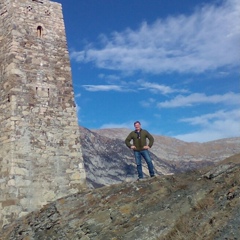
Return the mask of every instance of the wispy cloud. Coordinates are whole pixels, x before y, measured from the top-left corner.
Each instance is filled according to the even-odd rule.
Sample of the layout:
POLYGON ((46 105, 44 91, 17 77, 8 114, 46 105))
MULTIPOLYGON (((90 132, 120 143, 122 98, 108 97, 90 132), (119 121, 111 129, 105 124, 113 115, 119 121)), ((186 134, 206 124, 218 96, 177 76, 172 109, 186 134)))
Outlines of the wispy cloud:
POLYGON ((71 59, 75 59, 77 62, 81 62, 84 61, 85 57, 85 52, 84 51, 78 52, 79 51, 70 50, 70 57, 71 59))
POLYGON ((150 107, 155 106, 156 100, 153 98, 148 98, 150 99, 145 99, 145 100, 140 102, 140 105, 144 107, 148 107, 146 108, 150 107))
MULTIPOLYGON (((184 118, 179 120, 182 122, 186 122, 191 124, 192 125, 197 125, 206 126, 211 122, 217 123, 215 122, 219 120, 219 119, 222 121, 227 119, 231 119, 235 120, 240 119, 240 110, 238 109, 234 109, 236 110, 229 111, 221 110, 213 113, 205 114, 200 116, 189 118, 184 118)), ((240 122, 239 124, 239 129, 240 127, 240 122)))
POLYGON ((137 120, 141 122, 141 125, 145 127, 149 126, 149 123, 147 121, 140 119, 136 119, 122 123, 108 123, 104 124, 99 128, 101 129, 116 128, 124 128, 133 129, 133 125, 136 120, 137 122, 137 120))
POLYGON ((93 48, 92 45, 84 50, 79 52, 72 52, 70 56, 80 62, 94 62, 97 67, 101 68, 118 70, 130 72, 139 71, 155 73, 172 72, 191 72, 198 73, 219 68, 225 66, 238 66, 240 58, 240 47, 239 43, 240 39, 240 26, 236 23, 240 21, 240 2, 237 0, 226 0, 220 5, 206 5, 202 8, 198 8, 193 14, 188 16, 182 15, 169 17, 165 19, 159 19, 153 24, 149 24, 145 22, 136 30, 128 29, 122 32, 114 32, 110 37, 106 36, 102 36, 102 48, 93 48))
POLYGON ((153 93, 160 93, 164 95, 165 95, 176 92, 188 92, 187 90, 183 89, 175 89, 169 86, 161 84, 154 83, 141 80, 138 80, 137 83, 140 87, 142 89, 151 91, 153 93))
POLYGON ((115 124, 117 123, 108 123, 104 124, 99 128, 102 129, 117 128, 130 128, 128 129, 132 128, 133 124, 134 121, 130 122, 124 123, 115 124))
POLYGON ((194 93, 187 96, 179 95, 177 96, 173 99, 169 101, 166 101, 158 103, 157 106, 160 108, 168 108, 183 107, 187 107, 192 106, 198 104, 215 104, 222 103, 228 105, 239 105, 240 101, 239 102, 240 96, 240 95, 235 93, 230 92, 222 95, 215 95, 207 96, 206 94, 202 93, 194 93))
POLYGON ((115 85, 82 85, 85 89, 85 90, 93 92, 102 91, 115 91, 122 92, 127 90, 122 87, 123 86, 115 85))
POLYGON ((81 97, 81 93, 77 93, 79 94, 75 94, 75 98, 77 98, 81 97))
POLYGON ((184 92, 184 93, 188 92, 187 90, 183 89, 175 89, 169 86, 146 81, 142 80, 138 80, 136 81, 129 82, 121 81, 117 86, 116 84, 112 85, 113 84, 99 85, 82 85, 82 86, 85 90, 94 92, 101 91, 110 91, 127 92, 146 91, 148 91, 155 94, 159 94, 166 95, 172 93, 180 93, 184 92))
POLYGON ((99 74, 98 78, 99 77, 101 79, 106 79, 112 81, 119 81, 120 79, 121 78, 117 75, 113 75, 99 74))
POLYGON ((204 142, 223 138, 232 137, 240 137, 240 126, 239 122, 240 116, 240 109, 236 109, 231 111, 219 111, 211 114, 207 114, 191 118, 182 119, 179 121, 187 122, 192 125, 200 125, 200 130, 193 132, 185 134, 173 136, 176 138, 189 142, 197 141, 198 142, 204 142))

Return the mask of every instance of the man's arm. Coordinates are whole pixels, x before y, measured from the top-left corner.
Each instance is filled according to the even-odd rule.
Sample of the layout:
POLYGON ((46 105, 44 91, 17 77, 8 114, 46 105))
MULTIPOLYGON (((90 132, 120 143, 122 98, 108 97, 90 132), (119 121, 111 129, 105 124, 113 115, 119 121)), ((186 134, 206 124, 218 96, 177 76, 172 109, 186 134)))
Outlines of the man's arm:
POLYGON ((131 134, 132 133, 130 133, 125 140, 125 143, 127 147, 131 148, 132 144, 130 143, 132 139, 131 134))
POLYGON ((149 144, 147 145, 151 148, 154 142, 154 139, 152 135, 147 131, 147 137, 149 140, 149 144))

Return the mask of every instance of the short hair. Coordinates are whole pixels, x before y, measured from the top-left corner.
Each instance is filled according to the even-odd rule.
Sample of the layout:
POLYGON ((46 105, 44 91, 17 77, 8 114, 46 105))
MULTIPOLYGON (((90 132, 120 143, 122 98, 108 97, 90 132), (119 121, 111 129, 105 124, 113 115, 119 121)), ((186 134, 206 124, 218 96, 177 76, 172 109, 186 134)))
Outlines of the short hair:
POLYGON ((138 121, 136 121, 135 120, 134 125, 138 123, 139 124, 141 125, 142 124, 138 121))

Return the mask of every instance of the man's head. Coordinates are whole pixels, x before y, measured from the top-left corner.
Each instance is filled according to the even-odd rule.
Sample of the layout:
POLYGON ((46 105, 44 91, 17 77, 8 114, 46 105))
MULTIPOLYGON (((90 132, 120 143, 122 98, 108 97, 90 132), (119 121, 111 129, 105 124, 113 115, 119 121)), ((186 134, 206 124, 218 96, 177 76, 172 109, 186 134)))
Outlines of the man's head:
POLYGON ((141 127, 141 123, 139 121, 135 121, 137 122, 134 122, 134 126, 136 131, 140 131, 141 127))

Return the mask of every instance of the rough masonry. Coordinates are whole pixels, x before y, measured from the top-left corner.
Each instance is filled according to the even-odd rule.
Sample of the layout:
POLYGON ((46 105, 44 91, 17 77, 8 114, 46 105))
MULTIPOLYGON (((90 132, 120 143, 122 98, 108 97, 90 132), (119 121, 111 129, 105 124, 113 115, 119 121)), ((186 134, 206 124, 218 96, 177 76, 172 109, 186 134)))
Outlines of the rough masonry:
POLYGON ((86 179, 79 136, 79 131, 74 100, 71 71, 61 4, 47 0, 0 0, 0 133, 0 227, 9 223, 13 220, 41 207, 47 203, 80 190, 84 185, 86 179))

